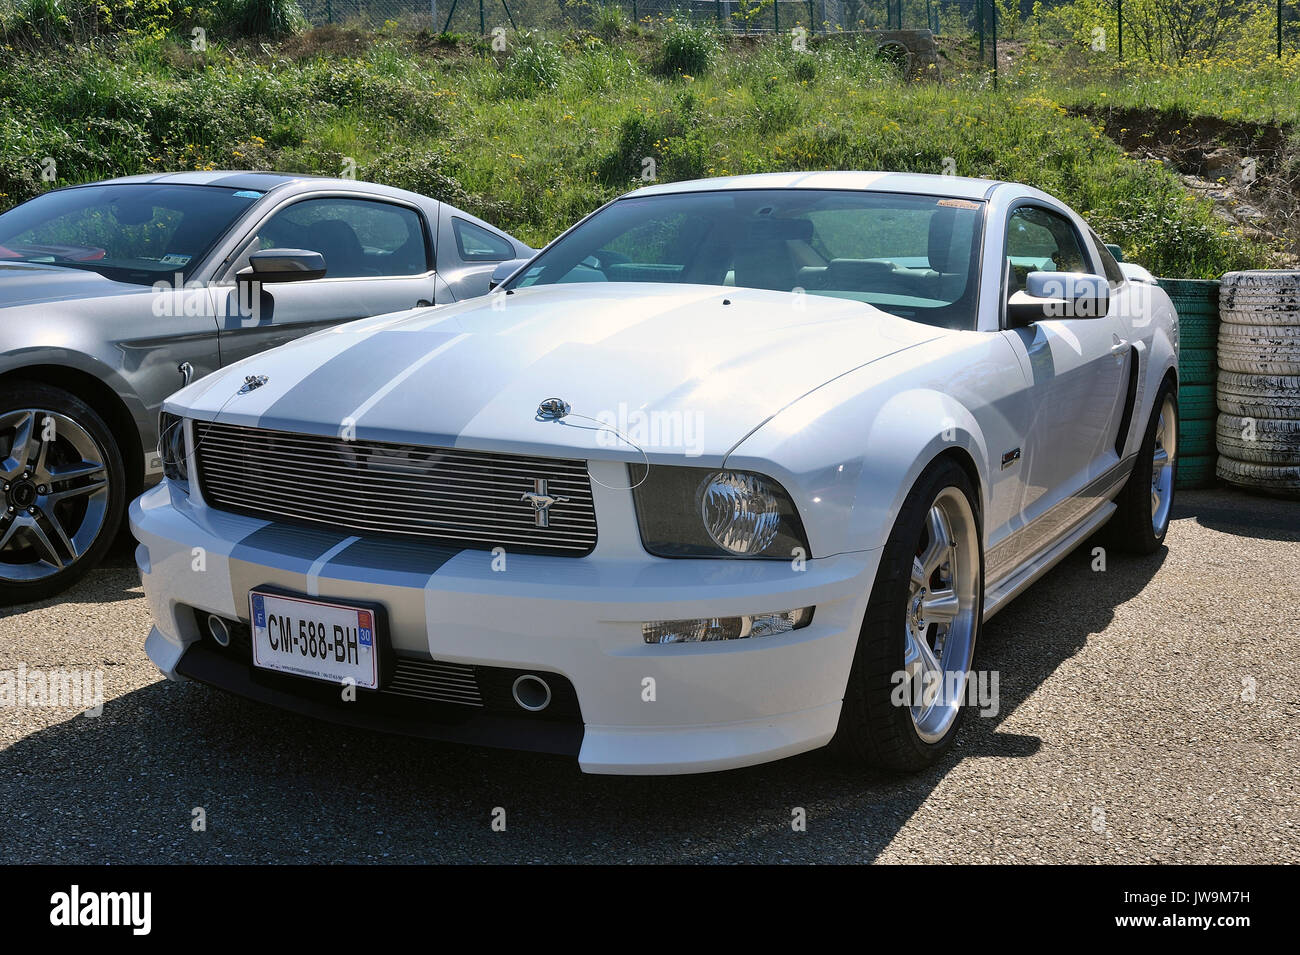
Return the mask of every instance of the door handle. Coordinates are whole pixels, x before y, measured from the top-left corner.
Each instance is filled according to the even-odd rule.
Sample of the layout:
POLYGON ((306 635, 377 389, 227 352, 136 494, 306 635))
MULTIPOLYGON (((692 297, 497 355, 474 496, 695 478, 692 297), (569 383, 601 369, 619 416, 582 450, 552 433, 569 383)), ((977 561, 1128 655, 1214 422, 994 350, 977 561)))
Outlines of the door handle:
POLYGON ((1110 353, 1114 354, 1126 349, 1129 347, 1129 342, 1126 340, 1116 338, 1110 349, 1110 353))
POLYGON ((422 308, 431 307, 434 303, 426 299, 421 299, 416 302, 415 308, 422 308))
POLYGON ((185 385, 190 384, 193 378, 194 370, 192 364, 188 361, 183 361, 178 366, 178 371, 182 377, 185 385))

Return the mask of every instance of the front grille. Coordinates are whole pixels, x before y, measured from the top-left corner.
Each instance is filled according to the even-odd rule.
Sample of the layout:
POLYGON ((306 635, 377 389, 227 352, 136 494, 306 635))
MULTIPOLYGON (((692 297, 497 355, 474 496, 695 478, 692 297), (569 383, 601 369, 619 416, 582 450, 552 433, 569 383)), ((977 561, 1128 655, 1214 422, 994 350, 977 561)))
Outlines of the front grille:
POLYGON ((580 556, 594 549, 597 533, 590 481, 583 461, 341 439, 222 424, 194 422, 200 492, 211 506, 275 520, 299 521, 359 532, 421 539, 480 549, 501 546, 522 551, 580 556), (534 508, 522 495, 540 491, 559 499, 546 510, 542 527, 534 508))

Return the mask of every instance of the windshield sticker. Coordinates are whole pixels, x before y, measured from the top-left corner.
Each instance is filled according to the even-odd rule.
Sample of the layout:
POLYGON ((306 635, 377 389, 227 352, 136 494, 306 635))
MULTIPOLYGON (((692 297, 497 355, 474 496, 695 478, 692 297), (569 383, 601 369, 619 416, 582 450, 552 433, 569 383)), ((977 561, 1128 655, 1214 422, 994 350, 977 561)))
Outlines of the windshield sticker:
POLYGON ((251 190, 240 190, 233 193, 233 197, 238 198, 260 198, 263 194, 262 192, 251 190))
POLYGON ((193 256, 187 255, 170 253, 165 255, 160 259, 160 263, 166 265, 183 266, 188 264, 191 260, 193 256))
POLYGON ((970 210, 975 210, 980 208, 980 203, 975 201, 947 198, 941 199, 937 202, 938 207, 954 208, 970 210))

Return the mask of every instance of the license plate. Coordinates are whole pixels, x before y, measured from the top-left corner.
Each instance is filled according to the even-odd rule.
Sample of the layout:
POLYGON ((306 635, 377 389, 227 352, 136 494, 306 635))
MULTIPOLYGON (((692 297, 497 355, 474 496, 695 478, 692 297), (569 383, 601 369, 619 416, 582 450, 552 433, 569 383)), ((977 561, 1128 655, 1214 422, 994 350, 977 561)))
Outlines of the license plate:
POLYGON ((338 684, 352 681, 359 687, 377 690, 379 683, 379 664, 374 611, 368 609, 302 598, 252 591, 249 596, 252 627, 253 661, 257 667, 338 684))

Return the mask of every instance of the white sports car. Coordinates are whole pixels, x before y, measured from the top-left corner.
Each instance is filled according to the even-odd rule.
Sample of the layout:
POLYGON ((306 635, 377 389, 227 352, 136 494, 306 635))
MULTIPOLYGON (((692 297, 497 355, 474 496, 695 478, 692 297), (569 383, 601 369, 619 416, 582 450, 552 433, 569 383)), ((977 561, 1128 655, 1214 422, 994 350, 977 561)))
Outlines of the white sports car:
POLYGON ((982 623, 1102 525, 1113 546, 1145 553, 1160 548, 1170 518, 1177 430, 1177 320, 1168 298, 1139 267, 1121 266, 1081 218, 1051 196, 1019 184, 910 174, 822 171, 652 185, 609 203, 559 237, 486 298, 340 325, 221 370, 171 396, 161 422, 167 479, 131 506, 139 567, 156 620, 145 647, 160 671, 343 724, 451 740, 573 754, 586 772, 638 774, 709 771, 757 763, 831 744, 850 760, 898 770, 919 769, 945 753, 970 696, 973 655, 982 623))

